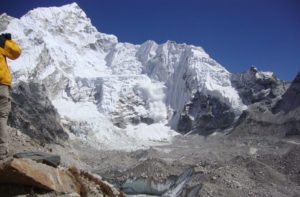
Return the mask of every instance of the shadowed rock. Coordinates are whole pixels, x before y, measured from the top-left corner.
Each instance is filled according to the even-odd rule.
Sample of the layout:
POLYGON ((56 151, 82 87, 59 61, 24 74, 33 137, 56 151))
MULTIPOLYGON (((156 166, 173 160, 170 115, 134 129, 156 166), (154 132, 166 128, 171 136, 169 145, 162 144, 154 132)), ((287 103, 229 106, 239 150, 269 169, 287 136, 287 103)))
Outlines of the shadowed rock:
POLYGON ((272 99, 282 95, 285 91, 285 83, 277 78, 274 74, 267 72, 262 72, 258 71, 256 67, 251 67, 248 71, 238 74, 232 74, 231 79, 232 84, 238 92, 244 104, 249 105, 266 100, 272 99))
POLYGON ((300 74, 298 74, 288 89, 284 94, 280 100, 276 103, 276 99, 272 100, 270 105, 263 102, 253 104, 248 107, 247 111, 244 111, 234 126, 232 131, 229 136, 232 137, 260 136, 264 136, 283 137, 289 136, 300 135, 300 74), (273 105, 273 108, 269 107, 273 105))
POLYGON ((59 155, 52 155, 47 153, 39 152, 21 152, 23 153, 18 153, 13 156, 16 158, 26 158, 31 159, 39 163, 43 163, 50 166, 55 167, 57 167, 60 163, 61 159, 59 155))
POLYGON ((277 113, 281 111, 282 111, 285 113, 287 113, 297 108, 298 107, 300 107, 300 73, 298 73, 298 74, 288 89, 282 97, 283 98, 279 101, 278 102, 274 108, 272 109, 273 113, 277 113))
POLYGON ((60 117, 56 110, 47 96, 45 86, 35 83, 29 83, 21 82, 13 88, 11 96, 12 96, 12 111, 8 121, 11 126, 20 130, 24 133, 28 135, 33 139, 43 143, 50 143, 68 139, 68 135, 63 129, 60 123, 60 117))
POLYGON ((177 129, 180 133, 185 134, 189 132, 192 134, 208 135, 219 129, 225 129, 231 126, 234 121, 235 115, 233 111, 229 106, 222 102, 218 99, 204 94, 198 91, 194 96, 194 97, 189 104, 186 104, 178 122, 177 129))

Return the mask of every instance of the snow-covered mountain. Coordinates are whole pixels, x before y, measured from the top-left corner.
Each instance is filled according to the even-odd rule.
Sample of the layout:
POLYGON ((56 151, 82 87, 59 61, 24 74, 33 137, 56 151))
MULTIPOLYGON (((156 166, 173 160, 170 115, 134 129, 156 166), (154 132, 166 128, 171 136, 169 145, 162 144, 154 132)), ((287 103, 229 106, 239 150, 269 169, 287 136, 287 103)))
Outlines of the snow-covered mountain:
MULTIPOLYGON (((47 94, 61 116, 64 126, 77 136, 81 137, 98 146, 112 148, 132 148, 146 146, 156 142, 167 141, 178 131, 184 133, 190 132, 205 133, 229 128, 250 102, 241 95, 241 85, 253 80, 242 75, 233 75, 208 55, 202 48, 191 45, 180 44, 170 41, 163 44, 158 44, 153 41, 147 41, 140 45, 119 42, 116 36, 98 32, 84 12, 75 2, 74 3, 60 7, 40 8, 32 10, 18 20, 3 13, 0 17, 0 32, 10 32, 23 49, 23 54, 18 60, 9 62, 14 78, 14 82, 23 81, 32 81, 44 84, 47 90, 47 94)), ((257 72, 256 76, 262 79, 273 77, 272 73, 257 72)))

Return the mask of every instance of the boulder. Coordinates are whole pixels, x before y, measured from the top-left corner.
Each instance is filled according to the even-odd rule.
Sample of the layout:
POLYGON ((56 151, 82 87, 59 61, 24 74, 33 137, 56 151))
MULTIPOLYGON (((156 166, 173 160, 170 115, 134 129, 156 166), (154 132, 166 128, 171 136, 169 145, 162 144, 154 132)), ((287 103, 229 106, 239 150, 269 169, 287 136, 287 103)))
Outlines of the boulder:
POLYGON ((28 159, 18 159, 14 158, 6 161, 0 164, 0 184, 16 184, 18 185, 34 187, 50 191, 54 191, 60 194, 80 193, 80 184, 76 180, 72 173, 66 170, 56 168, 36 162, 32 160, 28 159))
POLYGON ((35 161, 39 163, 43 163, 50 166, 55 167, 59 166, 61 159, 62 158, 58 155, 52 155, 47 153, 39 152, 23 152, 21 153, 17 153, 13 156, 16 158, 27 158, 35 161))

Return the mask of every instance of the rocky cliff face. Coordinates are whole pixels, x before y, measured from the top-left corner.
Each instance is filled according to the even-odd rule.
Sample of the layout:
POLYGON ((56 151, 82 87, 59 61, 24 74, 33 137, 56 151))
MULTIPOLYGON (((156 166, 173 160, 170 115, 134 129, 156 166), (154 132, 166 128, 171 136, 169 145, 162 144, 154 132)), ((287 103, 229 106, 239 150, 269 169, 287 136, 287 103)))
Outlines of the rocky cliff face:
POLYGON ((259 102, 265 100, 270 100, 283 95, 286 90, 286 86, 284 82, 279 80, 272 72, 259 72, 256 67, 251 67, 248 71, 238 74, 232 74, 231 80, 234 86, 238 91, 240 96, 245 104, 248 105, 259 102))
POLYGON ((23 50, 23 54, 17 61, 9 62, 12 69, 15 82, 22 80, 41 84, 46 88, 45 92, 52 102, 65 126, 78 137, 86 139, 91 143, 109 148, 121 148, 146 146, 158 141, 162 142, 167 141, 178 132, 182 133, 191 133, 208 134, 230 128, 243 111, 251 104, 265 99, 279 96, 284 92, 280 81, 270 73, 259 72, 253 68, 248 72, 236 75, 232 74, 209 56, 202 48, 191 45, 180 44, 170 41, 159 45, 153 41, 148 41, 140 45, 119 42, 115 36, 101 33, 92 25, 90 20, 77 4, 73 3, 62 7, 39 8, 31 11, 19 19, 2 14, 0 18, 1 23, 0 32, 11 32, 23 50))
POLYGON ((241 137, 250 136, 270 136, 285 137, 293 135, 300 135, 300 106, 299 99, 300 101, 299 92, 300 87, 299 78, 299 73, 289 87, 283 95, 274 99, 267 97, 265 99, 255 103, 249 106, 247 110, 243 112, 236 124, 230 136, 233 137, 237 136, 241 137))
POLYGON ((278 113, 284 111, 282 112, 286 113, 290 112, 300 107, 300 73, 297 74, 297 75, 290 86, 279 101, 273 109, 272 108, 273 113, 278 113))
POLYGON ((219 101, 217 98, 197 92, 191 102, 185 105, 185 109, 181 115, 178 124, 178 131, 184 133, 189 132, 189 134, 195 134, 208 135, 216 131, 222 131, 225 129, 230 127, 234 122, 236 116, 233 110, 227 105, 219 101))
POLYGON ((60 117, 53 105, 46 95, 45 88, 44 86, 36 83, 29 83, 21 82, 13 87, 11 96, 12 98, 12 112, 9 118, 9 124, 10 126, 18 129, 29 136, 33 139, 39 142, 44 143, 57 142, 61 142, 68 139, 68 134, 64 130, 61 125, 60 117))

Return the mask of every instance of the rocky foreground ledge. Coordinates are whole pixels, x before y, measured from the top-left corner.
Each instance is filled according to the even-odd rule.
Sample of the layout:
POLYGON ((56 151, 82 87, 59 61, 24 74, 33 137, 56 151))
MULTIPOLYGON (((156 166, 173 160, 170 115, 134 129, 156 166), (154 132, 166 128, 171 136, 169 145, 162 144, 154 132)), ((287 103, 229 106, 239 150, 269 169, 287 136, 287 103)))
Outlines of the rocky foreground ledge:
POLYGON ((84 171, 78 169, 74 167, 65 168, 57 166, 57 167, 45 164, 48 159, 46 155, 43 160, 41 156, 37 157, 35 154, 35 157, 21 158, 15 158, 11 157, 1 161, 0 164, 0 193, 2 197, 9 197, 13 196, 24 197, 29 195, 32 196, 55 197, 53 196, 68 197, 82 197, 89 196, 87 197, 100 196, 121 197, 126 196, 120 192, 107 182, 103 181, 101 177, 97 175, 84 171))

